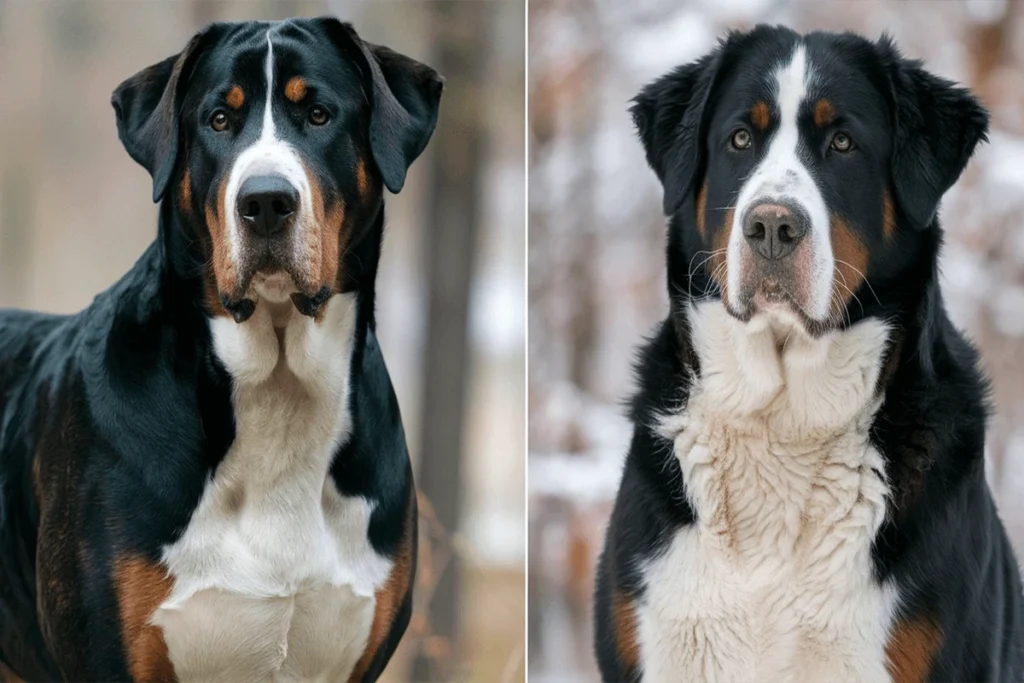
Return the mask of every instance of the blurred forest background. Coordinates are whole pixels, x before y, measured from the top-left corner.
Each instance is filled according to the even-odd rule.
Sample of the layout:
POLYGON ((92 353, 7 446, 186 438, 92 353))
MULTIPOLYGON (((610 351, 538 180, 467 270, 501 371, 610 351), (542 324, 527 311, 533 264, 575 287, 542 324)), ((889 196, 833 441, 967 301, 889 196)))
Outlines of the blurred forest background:
POLYGON ((447 79, 438 128, 424 156, 413 166, 403 194, 388 199, 388 224, 378 284, 379 336, 399 398, 421 494, 421 553, 414 621, 384 681, 524 681, 525 353, 524 5, 522 0, 405 2, 185 1, 178 2, 0 1, 0 250, 0 304, 59 312, 77 311, 127 270, 156 235, 156 214, 149 175, 126 155, 117 138, 109 94, 124 78, 182 49, 192 34, 206 22, 333 14, 353 23, 362 36, 434 65, 447 79))
POLYGON ((783 23, 799 30, 852 30, 873 38, 890 31, 906 55, 924 59, 929 70, 971 86, 993 113, 990 143, 981 147, 957 186, 946 195, 941 214, 947 238, 942 260, 943 290, 955 320, 980 346, 985 368, 993 380, 996 414, 989 432, 988 457, 990 480, 1020 557, 1024 554, 1024 304, 1024 3, 995 0, 812 2, 782 0, 531 0, 529 16, 529 441, 530 445, 529 558, 529 674, 531 683, 575 683, 598 680, 590 646, 590 600, 594 566, 630 436, 622 402, 634 389, 630 368, 635 348, 667 311, 664 277, 665 224, 658 181, 647 167, 627 111, 628 101, 643 85, 673 67, 703 55, 728 28, 747 28, 758 22, 783 23))

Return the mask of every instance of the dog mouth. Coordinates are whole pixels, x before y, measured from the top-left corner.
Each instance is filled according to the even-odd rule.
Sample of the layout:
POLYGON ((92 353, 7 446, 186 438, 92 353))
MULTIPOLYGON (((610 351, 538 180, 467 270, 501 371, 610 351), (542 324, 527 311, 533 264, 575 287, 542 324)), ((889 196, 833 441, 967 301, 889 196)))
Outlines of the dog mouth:
POLYGON ((751 324, 758 328, 767 326, 786 330, 799 329, 814 339, 825 333, 829 328, 828 321, 819 321, 809 315, 791 285, 774 277, 767 276, 744 283, 738 303, 739 307, 735 308, 727 303, 725 308, 734 317, 745 323, 751 324))
POLYGON ((754 286, 746 299, 746 308, 750 311, 750 315, 764 314, 768 315, 781 312, 787 312, 801 318, 809 318, 806 312, 795 294, 782 283, 773 278, 764 278, 754 286))
POLYGON ((316 318, 332 294, 332 288, 326 285, 318 286, 309 282, 291 268, 281 266, 271 261, 249 271, 233 293, 222 293, 220 297, 221 303, 237 323, 242 323, 251 318, 259 301, 264 300, 272 304, 285 304, 290 302, 298 313, 307 317, 316 318))

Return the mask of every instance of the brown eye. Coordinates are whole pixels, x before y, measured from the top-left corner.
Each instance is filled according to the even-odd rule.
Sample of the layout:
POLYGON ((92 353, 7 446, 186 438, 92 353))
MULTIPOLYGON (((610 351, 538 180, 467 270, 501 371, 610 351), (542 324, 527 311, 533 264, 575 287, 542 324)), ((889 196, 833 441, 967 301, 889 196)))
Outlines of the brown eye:
POLYGON ((228 127, 229 123, 227 115, 223 110, 217 110, 210 119, 210 125, 213 130, 217 132, 224 132, 228 127))
POLYGON ((833 150, 843 153, 850 151, 853 147, 852 139, 846 133, 839 132, 833 137, 830 145, 833 150))
POLYGON ((751 134, 745 129, 740 129, 735 131, 732 137, 731 142, 733 147, 738 150, 744 150, 749 148, 751 144, 751 134))
POLYGON ((327 111, 323 107, 317 106, 310 109, 309 118, 310 123, 316 126, 321 126, 327 123, 330 117, 327 111))

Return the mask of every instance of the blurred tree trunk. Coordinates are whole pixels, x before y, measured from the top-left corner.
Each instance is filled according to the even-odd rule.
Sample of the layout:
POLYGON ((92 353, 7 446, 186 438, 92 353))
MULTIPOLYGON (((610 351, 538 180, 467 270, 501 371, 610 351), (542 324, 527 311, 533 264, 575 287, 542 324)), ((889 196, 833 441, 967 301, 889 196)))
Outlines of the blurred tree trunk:
POLYGON ((984 23, 979 23, 972 26, 967 37, 970 73, 970 86, 989 107, 999 106, 1005 98, 1013 95, 1013 93, 1004 93, 999 86, 1001 75, 1012 61, 1012 57, 1015 19, 1019 12, 1019 2, 1010 2, 999 19, 984 23))
POLYGON ((52 26, 46 22, 44 8, 28 4, 3 7, 4 23, 0 28, 0 58, 5 63, 0 68, 0 79, 6 92, 18 95, 0 99, 0 119, 7 125, 0 132, 0 306, 25 305, 28 295, 33 254, 33 228, 35 221, 36 192, 39 176, 38 150, 41 144, 40 112, 44 112, 42 66, 52 26), (18 62, 18 68, 11 67, 18 62))
MULTIPOLYGON (((568 107, 569 139, 578 167, 569 190, 574 206, 563 239, 568 239, 569 262, 567 267, 568 289, 573 303, 569 333, 569 378, 575 386, 589 393, 594 393, 596 379, 593 365, 598 341, 598 283, 595 277, 595 263, 599 257, 595 189, 598 182, 595 159, 595 143, 601 110, 599 81, 595 75, 602 73, 603 46, 599 38, 601 28, 597 18, 597 8, 588 0, 581 0, 573 5, 582 35, 589 37, 588 48, 578 54, 572 76, 574 97, 566 103, 568 107)), ((565 448, 570 451, 584 450, 586 445, 580 436, 565 448)))
MULTIPOLYGON (((1004 75, 1012 63, 1014 30, 1019 4, 1011 2, 1007 6, 1002 16, 991 21, 971 25, 967 31, 969 86, 998 117, 1000 107, 1014 94, 1003 92, 1004 75)), ((991 372, 993 397, 998 408, 990 422, 987 444, 991 466, 993 484, 998 494, 1002 489, 1009 439, 1019 418, 1020 397, 1016 384, 999 379, 1016 373, 991 372)), ((988 367, 1007 369, 1019 364, 1019 345, 1015 339, 1009 338, 998 328, 992 309, 986 305, 979 313, 975 334, 977 342, 988 367)), ((1005 248, 1008 226, 1003 225, 996 233, 968 234, 961 237, 982 242, 986 257, 996 262, 995 272, 1008 273, 1014 268, 1005 260, 1012 259, 1012 249, 1005 248)), ((969 168, 961 184, 970 186, 977 181, 977 170, 969 168)), ((992 127, 999 126, 1004 122, 996 120, 992 127)), ((1005 287, 1007 283, 1001 282, 998 286, 1005 287)))
MULTIPOLYGON (((493 3, 444 1, 430 6, 429 22, 437 56, 432 64, 443 74, 452 75, 442 101, 441 115, 433 143, 432 170, 428 192, 427 257, 428 302, 420 444, 419 488, 433 504, 439 522, 453 533, 461 526, 464 418, 470 357, 468 323, 471 279, 475 260, 484 182, 484 95, 493 11, 493 3)), ((428 614, 433 635, 458 643, 461 577, 461 567, 457 554, 438 582, 428 614)), ((413 665, 413 681, 447 681, 450 672, 442 671, 427 653, 420 653, 413 665)))

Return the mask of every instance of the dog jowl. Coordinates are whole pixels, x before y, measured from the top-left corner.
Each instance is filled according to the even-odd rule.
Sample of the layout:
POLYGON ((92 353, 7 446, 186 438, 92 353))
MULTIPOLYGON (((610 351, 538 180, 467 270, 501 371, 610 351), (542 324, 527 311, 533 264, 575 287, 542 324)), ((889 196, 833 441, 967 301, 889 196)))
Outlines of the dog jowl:
POLYGON ((974 349, 949 321, 938 286, 940 198, 958 178, 987 130, 988 115, 972 94, 903 57, 890 40, 820 32, 802 35, 780 26, 728 34, 714 50, 643 87, 631 110, 649 163, 661 181, 669 234, 667 254, 669 314, 643 349, 637 367, 639 389, 632 403, 633 436, 596 577, 595 650, 604 681, 825 681, 1015 680, 1024 674, 1021 585, 1017 565, 984 477, 985 385, 974 349))

